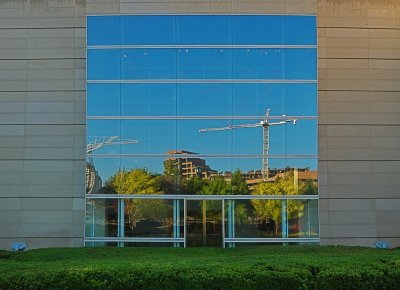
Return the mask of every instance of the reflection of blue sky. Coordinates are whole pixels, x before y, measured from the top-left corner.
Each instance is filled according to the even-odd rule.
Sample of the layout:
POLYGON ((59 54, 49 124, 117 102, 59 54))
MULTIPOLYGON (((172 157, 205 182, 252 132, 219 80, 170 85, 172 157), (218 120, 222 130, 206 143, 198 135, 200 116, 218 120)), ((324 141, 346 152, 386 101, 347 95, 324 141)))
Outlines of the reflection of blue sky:
MULTIPOLYGON (((252 128, 244 128, 232 130, 199 133, 199 129, 225 127, 229 125, 252 124, 258 124, 261 120, 88 120, 87 127, 88 142, 92 142, 96 136, 119 136, 123 139, 130 139, 139 140, 140 144, 106 146, 96 151, 95 154, 163 154, 171 150, 185 150, 202 154, 239 154, 262 155, 262 127, 252 128)), ((290 123, 284 125, 270 126, 270 155, 317 155, 317 120, 297 120, 296 126, 290 123)))
POLYGON ((211 83, 195 84, 88 84, 87 97, 88 116, 182 116, 263 116, 267 108, 271 109, 271 116, 289 115, 296 116, 317 116, 317 84, 302 83, 298 84, 285 84, 281 83, 263 84, 258 83, 232 84, 211 83))
POLYGON ((236 44, 240 45, 253 44, 300 44, 307 45, 316 44, 316 16, 294 16, 272 15, 267 16, 255 15, 237 15, 233 16, 225 15, 190 15, 168 16, 164 15, 144 16, 91 16, 87 17, 88 37, 88 45, 130 45, 145 44, 149 45, 198 44, 236 44))
MULTIPOLYGON (((118 136, 122 139, 140 140, 139 144, 104 146, 93 154, 164 154, 170 150, 186 150, 202 154, 245 155, 262 155, 262 127, 215 132, 199 133, 198 129, 241 124, 258 123, 269 107, 271 116, 317 116, 317 83, 316 17, 312 16, 202 15, 179 16, 173 15, 155 16, 88 16, 88 46, 103 45, 145 45, 153 47, 124 47, 108 49, 88 49, 87 70, 88 79, 87 94, 87 115, 91 117, 112 116, 140 116, 142 120, 87 120, 88 142, 92 142, 96 136, 105 137, 118 136), (173 120, 173 116, 209 116, 202 120, 173 120), (117 83, 89 83, 91 80, 113 80, 117 83), (285 45, 313 45, 314 47, 289 48, 285 45), (151 116, 170 117, 170 120, 151 120, 151 116), (216 45, 212 47, 189 47, 184 45, 216 45), (178 45, 173 47, 154 47, 155 45, 178 45), (240 120, 234 117, 248 116, 248 120, 240 120), (303 80, 303 83, 289 83, 294 80, 303 80), (222 119, 209 119, 217 116, 227 116, 222 119), (265 47, 265 45, 280 45, 280 47, 265 47), (118 83, 120 79, 131 83, 118 83), (180 83, 175 80, 184 80, 188 83, 180 83), (232 47, 228 45, 241 45, 241 47, 232 47), (156 83, 161 80, 168 83, 156 83)), ((311 159, 283 159, 269 158, 270 168, 298 167, 316 169, 317 141, 317 120, 300 119, 296 125, 290 124, 270 128, 270 155, 308 155, 311 159)), ((119 168, 147 168, 153 172, 162 173, 163 158, 130 157, 126 158, 92 158, 104 182, 119 168)), ((210 167, 219 171, 232 171, 238 168, 245 171, 261 169, 261 158, 205 158, 210 167)))
POLYGON ((260 79, 316 80, 316 48, 272 48, 238 48, 234 49, 224 48, 184 48, 180 49, 160 48, 150 48, 142 49, 137 48, 133 49, 104 49, 88 50, 88 80, 115 80, 119 79, 126 80, 133 79, 137 80, 156 79, 260 79))

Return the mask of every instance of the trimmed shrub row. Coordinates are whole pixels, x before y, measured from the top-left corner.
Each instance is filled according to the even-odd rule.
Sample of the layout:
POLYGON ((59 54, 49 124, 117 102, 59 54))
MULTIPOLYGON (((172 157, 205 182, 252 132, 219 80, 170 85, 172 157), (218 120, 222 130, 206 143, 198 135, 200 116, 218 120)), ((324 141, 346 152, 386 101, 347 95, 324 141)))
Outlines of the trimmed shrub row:
POLYGON ((395 255, 391 256, 389 252, 385 252, 385 258, 381 258, 374 252, 371 259, 368 255, 328 256, 322 253, 318 259, 319 254, 294 256, 279 254, 260 255, 246 256, 246 252, 238 251, 235 260, 235 252, 219 252, 214 259, 212 255, 199 256, 201 252, 194 254, 192 260, 189 254, 179 258, 175 261, 171 260, 172 251, 166 254, 167 259, 162 258, 162 251, 159 251, 160 258, 139 255, 137 260, 134 255, 119 260, 112 256, 112 251, 105 254, 103 249, 98 251, 99 256, 96 260, 96 252, 92 253, 90 257, 75 255, 60 255, 59 259, 53 255, 43 255, 35 259, 27 253, 12 253, 0 251, 0 289, 187 289, 247 289, 393 289, 400 289, 400 266, 399 251, 394 251, 395 255), (9 265, 8 270, 2 271, 9 265))

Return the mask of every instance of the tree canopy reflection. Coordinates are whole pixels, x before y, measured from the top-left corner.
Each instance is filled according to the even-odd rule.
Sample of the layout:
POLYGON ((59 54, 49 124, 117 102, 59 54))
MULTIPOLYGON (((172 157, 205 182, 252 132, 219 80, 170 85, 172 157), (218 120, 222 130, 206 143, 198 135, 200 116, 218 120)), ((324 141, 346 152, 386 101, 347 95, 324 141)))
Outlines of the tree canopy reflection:
MULTIPOLYGON (((317 194, 317 182, 310 180, 299 180, 295 169, 290 170, 278 175, 274 179, 262 180, 255 184, 247 182, 244 174, 238 169, 229 176, 217 175, 212 178, 203 178, 196 175, 189 177, 184 177, 173 171, 164 172, 164 174, 155 174, 144 168, 138 168, 127 170, 123 169, 116 172, 105 183, 104 192, 111 194, 121 194, 128 195, 132 194, 145 195, 181 194, 190 195, 306 195, 317 194)), ((162 199, 125 199, 125 210, 131 230, 135 230, 138 222, 149 220, 160 222, 163 227, 172 227, 171 215, 172 209, 171 203, 162 199)), ((235 223, 255 223, 256 220, 273 224, 277 236, 282 222, 282 200, 268 200, 250 199, 248 205, 236 203, 235 223)), ((286 207, 288 220, 297 219, 303 217, 304 207, 304 202, 296 200, 288 200, 286 207)), ((212 218, 214 212, 217 219, 221 208, 218 202, 209 201, 207 205, 208 216, 212 218)))

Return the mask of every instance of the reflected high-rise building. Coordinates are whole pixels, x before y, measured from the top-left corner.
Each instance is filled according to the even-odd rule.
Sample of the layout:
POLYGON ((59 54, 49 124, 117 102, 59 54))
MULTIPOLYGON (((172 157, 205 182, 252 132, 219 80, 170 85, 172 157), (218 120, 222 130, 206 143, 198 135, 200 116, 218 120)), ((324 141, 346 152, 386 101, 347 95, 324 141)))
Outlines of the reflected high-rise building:
POLYGON ((181 176, 187 178, 196 176, 200 178, 210 179, 214 176, 218 175, 218 171, 212 169, 207 165, 205 160, 197 157, 192 157, 198 153, 182 150, 171 150, 166 153, 172 155, 182 155, 182 157, 173 157, 165 159, 163 163, 164 167, 164 174, 169 175, 181 176))

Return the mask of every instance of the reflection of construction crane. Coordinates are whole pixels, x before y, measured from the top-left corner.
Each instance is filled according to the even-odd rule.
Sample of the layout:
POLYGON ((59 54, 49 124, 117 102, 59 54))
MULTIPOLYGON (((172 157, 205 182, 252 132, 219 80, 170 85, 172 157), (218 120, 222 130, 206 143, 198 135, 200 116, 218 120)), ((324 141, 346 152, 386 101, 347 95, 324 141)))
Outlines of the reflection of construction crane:
POLYGON ((94 141, 87 144, 87 149, 86 153, 89 154, 93 153, 94 151, 99 149, 105 146, 114 145, 135 144, 141 143, 137 140, 127 139, 119 139, 119 136, 113 136, 111 137, 96 137, 94 141))
POLYGON ((119 136, 113 136, 111 137, 95 137, 94 141, 87 144, 87 150, 86 152, 89 156, 88 160, 86 163, 86 194, 96 193, 102 186, 102 181, 95 168, 93 160, 90 155, 95 151, 105 146, 113 145, 134 144, 141 143, 137 140, 125 139, 119 139, 119 136))
MULTIPOLYGON (((264 119, 258 123, 237 125, 232 125, 228 123, 228 127, 210 128, 200 129, 199 132, 201 133, 215 131, 222 131, 235 129, 246 128, 250 128, 263 127, 263 148, 262 169, 262 177, 265 179, 269 177, 269 166, 268 162, 269 146, 269 126, 284 125, 290 123, 296 124, 297 119, 287 119, 283 121, 277 122, 272 122, 274 123, 269 122, 269 113, 270 109, 268 108, 264 119)), ((285 118, 285 115, 280 116, 285 118)))

